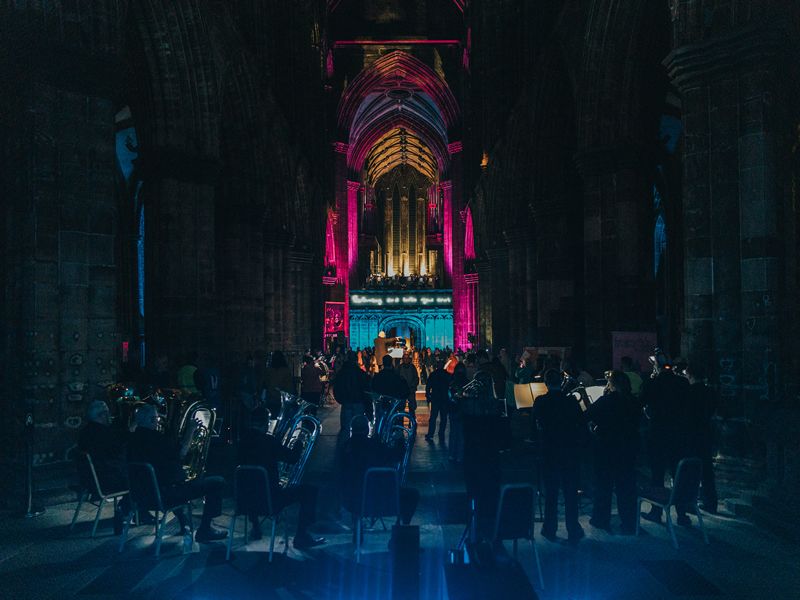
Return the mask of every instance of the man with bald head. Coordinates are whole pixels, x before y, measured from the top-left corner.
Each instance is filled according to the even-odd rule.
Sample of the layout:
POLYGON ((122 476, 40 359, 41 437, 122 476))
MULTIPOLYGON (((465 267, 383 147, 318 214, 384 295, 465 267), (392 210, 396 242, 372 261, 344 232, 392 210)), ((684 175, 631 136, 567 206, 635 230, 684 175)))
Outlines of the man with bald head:
MULTIPOLYGON (((224 539, 227 535, 227 531, 213 527, 212 519, 221 514, 222 494, 225 483, 224 478, 217 476, 200 477, 186 482, 182 464, 182 454, 187 450, 179 446, 178 442, 169 438, 158 431, 158 420, 155 407, 151 405, 143 405, 136 413, 136 429, 131 436, 128 451, 128 461, 152 464, 157 477, 164 505, 174 506, 205 496, 205 500, 201 523, 196 532, 195 538, 199 543, 224 539)), ((183 529, 188 526, 187 518, 181 509, 175 513, 183 529)))
MULTIPOLYGON (((95 400, 88 405, 86 416, 86 425, 79 431, 77 446, 79 451, 90 456, 101 488, 106 493, 128 489, 127 471, 125 465, 125 432, 111 426, 108 404, 101 400, 95 400)), ((120 534, 122 514, 128 510, 128 497, 124 496, 114 523, 115 533, 120 534)), ((84 485, 90 486, 90 475, 81 469, 87 468, 84 460, 78 467, 84 485)))

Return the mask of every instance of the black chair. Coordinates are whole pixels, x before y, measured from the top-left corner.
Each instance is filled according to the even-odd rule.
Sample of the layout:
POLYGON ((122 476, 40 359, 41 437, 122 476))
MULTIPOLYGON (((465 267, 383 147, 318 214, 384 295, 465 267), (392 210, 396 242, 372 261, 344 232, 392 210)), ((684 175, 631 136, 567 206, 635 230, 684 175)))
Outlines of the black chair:
POLYGON ((513 540, 513 551, 515 560, 518 554, 517 540, 521 538, 529 541, 534 554, 539 579, 540 589, 544 589, 544 585, 540 561, 537 548, 534 539, 534 505, 536 494, 534 487, 529 484, 506 484, 501 487, 493 537, 494 543, 500 543, 504 540, 513 540))
POLYGON ((674 548, 678 550, 678 544, 671 517, 671 507, 681 506, 694 509, 706 544, 710 543, 704 527, 703 517, 698 507, 698 496, 700 483, 702 476, 702 462, 700 458, 692 457, 682 459, 678 464, 672 488, 651 488, 641 491, 637 500, 637 515, 636 534, 639 534, 641 515, 641 501, 646 501, 655 506, 661 507, 664 511, 668 530, 671 537, 674 548))
POLYGON ((97 507, 91 537, 95 537, 96 531, 103 507, 109 502, 113 503, 115 515, 118 507, 118 500, 128 494, 129 489, 107 492, 103 490, 90 454, 79 451, 75 458, 79 477, 80 487, 78 503, 76 507, 70 527, 73 531, 82 504, 86 501, 97 507))
POLYGON ((367 469, 364 475, 361 504, 354 514, 356 529, 356 562, 360 563, 362 524, 362 520, 368 518, 376 520, 389 516, 394 516, 398 521, 400 516, 400 507, 399 492, 400 488, 399 475, 396 469, 387 467, 374 467, 367 469))
POLYGON ((159 557, 164 527, 168 513, 187 508, 187 515, 191 532, 193 533, 192 514, 191 503, 187 501, 173 506, 164 506, 155 471, 152 465, 148 463, 131 462, 128 466, 129 481, 130 485, 131 512, 125 519, 122 536, 119 547, 121 553, 127 540, 131 517, 135 511, 155 511, 155 556, 159 557))
MULTIPOLYGON (((226 560, 230 559, 236 520, 240 514, 245 516, 245 543, 247 543, 247 519, 250 514, 272 519, 272 526, 269 553, 269 562, 272 562, 277 524, 282 511, 274 511, 269 482, 269 475, 264 467, 252 465, 241 465, 236 468, 234 478, 234 495, 235 509, 230 523, 226 556, 226 560)), ((283 547, 288 549, 288 525, 283 547)))

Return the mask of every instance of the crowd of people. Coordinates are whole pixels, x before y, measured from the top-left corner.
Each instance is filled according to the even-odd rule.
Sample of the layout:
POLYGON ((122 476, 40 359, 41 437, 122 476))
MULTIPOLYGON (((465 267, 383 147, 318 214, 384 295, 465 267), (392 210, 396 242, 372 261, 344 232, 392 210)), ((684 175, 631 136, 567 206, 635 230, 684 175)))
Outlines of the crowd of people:
MULTIPOLYGON (((372 413, 371 393, 405 400, 405 411, 417 411, 417 390, 422 387, 431 413, 425 442, 446 445, 451 462, 463 465, 468 495, 478 498, 485 522, 494 504, 500 483, 500 451, 511 446, 501 420, 516 411, 513 385, 542 382, 548 391, 538 397, 528 412, 532 425, 527 441, 536 446, 536 464, 546 501, 541 535, 554 540, 558 529, 558 494, 563 492, 568 540, 576 543, 585 535, 578 521, 578 494, 582 460, 592 456, 594 477, 592 527, 611 531, 611 493, 616 493, 621 534, 633 534, 636 522, 637 456, 645 447, 652 487, 663 487, 666 473, 674 474, 680 458, 697 455, 703 461, 702 509, 716 513, 717 502, 713 471, 711 422, 717 403, 699 365, 674 364, 660 351, 653 356, 653 373, 643 378, 626 357, 617 370, 605 371, 603 395, 581 405, 572 391, 598 384, 594 377, 570 361, 547 358, 536 364, 528 351, 512 359, 504 349, 494 354, 485 349, 463 352, 450 349, 408 349, 397 359, 388 351, 393 340, 378 336, 374 349, 338 349, 329 356, 308 352, 295 373, 281 351, 274 351, 267 362, 260 353, 247 354, 242 362, 222 369, 208 357, 199 362, 194 354, 172 371, 166 357, 157 357, 150 369, 142 370, 129 363, 122 372, 141 397, 155 389, 176 388, 186 394, 200 396, 228 418, 227 441, 238 446, 238 463, 262 465, 269 475, 273 498, 278 507, 299 503, 300 515, 294 544, 307 549, 324 542, 307 531, 316 518, 316 487, 304 483, 286 488, 278 487, 277 462, 293 462, 300 458, 266 433, 265 423, 281 411, 281 390, 298 396, 315 408, 332 401, 340 406, 340 428, 336 453, 342 506, 357 512, 363 475, 369 467, 396 465, 401 456, 398 447, 383 447, 370 434, 364 418, 372 413), (463 392, 475 381, 484 381, 492 399, 501 407, 497 422, 463 408, 463 392)), ((124 483, 126 460, 152 463, 164 496, 175 502, 204 497, 206 501, 196 540, 204 542, 225 538, 226 532, 214 527, 212 519, 220 514, 225 480, 218 476, 202 476, 190 482, 184 481, 179 464, 185 448, 159 431, 155 408, 146 405, 136 412, 134 430, 121 436, 110 422, 108 407, 102 400, 91 405, 77 446, 97 458, 98 473, 112 488, 124 483)), ((401 491, 402 522, 410 522, 420 497, 418 491, 405 486, 401 491)), ((130 507, 122 503, 114 524, 118 530, 130 507)), ((642 517, 660 523, 660 508, 654 507, 642 517)), ((678 524, 691 525, 685 507, 679 507, 678 524)), ((261 536, 258 515, 250 515, 253 535, 261 536)), ((187 517, 177 514, 182 527, 187 517)))

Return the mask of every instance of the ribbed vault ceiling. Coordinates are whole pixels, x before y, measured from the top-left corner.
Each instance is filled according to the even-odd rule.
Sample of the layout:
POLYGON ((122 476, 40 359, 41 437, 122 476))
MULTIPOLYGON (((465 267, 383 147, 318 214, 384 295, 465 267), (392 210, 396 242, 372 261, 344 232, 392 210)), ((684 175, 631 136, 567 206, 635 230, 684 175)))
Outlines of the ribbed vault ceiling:
POLYGON ((397 128, 390 131, 377 141, 368 154, 365 163, 367 175, 367 182, 372 186, 383 175, 400 165, 407 165, 415 169, 433 183, 437 181, 437 162, 428 146, 413 132, 403 128, 397 128))

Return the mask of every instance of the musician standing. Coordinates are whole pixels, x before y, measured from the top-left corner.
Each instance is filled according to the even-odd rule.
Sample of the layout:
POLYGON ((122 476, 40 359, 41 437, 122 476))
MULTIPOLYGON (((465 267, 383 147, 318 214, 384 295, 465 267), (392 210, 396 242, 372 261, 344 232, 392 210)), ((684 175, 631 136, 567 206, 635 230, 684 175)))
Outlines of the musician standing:
POLYGON ((304 364, 301 370, 301 395, 304 400, 318 407, 321 402, 321 396, 323 388, 321 377, 325 374, 315 363, 314 358, 310 355, 306 355, 303 360, 304 364))
MULTIPOLYGON (((205 497, 203 512, 200 525, 195 534, 196 542, 207 542, 224 539, 227 535, 227 531, 213 527, 212 519, 221 514, 222 492, 225 485, 224 478, 217 476, 202 477, 186 482, 182 465, 181 449, 177 441, 169 438, 157 430, 158 424, 156 409, 151 405, 144 405, 136 413, 137 428, 131 436, 128 448, 128 461, 148 463, 154 468, 158 481, 164 506, 176 506, 197 498, 205 497)), ((175 513, 183 530, 189 526, 187 518, 182 509, 177 509, 175 513)))
POLYGON ((703 510, 716 515, 718 502, 713 465, 713 427, 712 420, 717 408, 718 402, 716 394, 705 382, 705 372, 697 363, 690 363, 686 368, 685 372, 690 385, 686 409, 687 443, 687 455, 700 457, 703 465, 701 494, 703 510))
POLYGON ((387 355, 391 347, 393 346, 397 339, 396 337, 388 338, 387 339, 385 331, 380 331, 377 338, 375 338, 374 343, 375 350, 374 352, 376 363, 379 368, 383 363, 383 357, 387 355))
POLYGON ((444 370, 444 365, 441 360, 436 363, 435 368, 428 377, 426 385, 426 398, 429 404, 430 409, 429 430, 425 437, 426 441, 432 441, 437 429, 437 417, 439 420, 439 428, 438 435, 440 444, 445 442, 445 431, 447 423, 448 413, 448 394, 452 376, 444 370))
POLYGON ((618 513, 621 521, 621 532, 628 536, 635 532, 636 516, 636 491, 635 458, 638 445, 638 428, 640 409, 631 392, 630 380, 623 371, 611 371, 606 373, 607 383, 604 394, 587 408, 585 416, 591 427, 594 444, 595 482, 593 514, 590 524, 594 527, 610 531, 612 488, 616 491, 618 513))
POLYGON ((549 392, 536 399, 533 408, 533 416, 541 428, 543 477, 545 488, 545 514, 541 534, 551 541, 555 540, 558 526, 558 496, 559 488, 563 490, 565 509, 565 519, 569 542, 576 543, 585 535, 578 521, 578 504, 579 452, 584 436, 583 417, 578 404, 575 399, 561 391, 562 374, 557 369, 548 369, 543 378, 549 392))
MULTIPOLYGON (((682 453, 681 442, 684 437, 680 430, 689 384, 686 379, 675 374, 670 363, 665 354, 658 352, 652 357, 653 371, 650 379, 642 385, 641 401, 644 406, 645 414, 649 421, 648 442, 648 455, 651 473, 651 485, 656 488, 663 488, 665 475, 668 469, 673 472, 682 453)), ((661 522, 662 508, 652 505, 650 512, 641 514, 643 518, 655 522, 661 522)))
POLYGON ((407 397, 408 407, 409 411, 413 414, 416 410, 416 391, 419 384, 419 375, 417 369, 412 362, 412 355, 407 352, 403 355, 401 364, 398 369, 398 373, 404 380, 408 389, 407 397))
POLYGON ((338 443, 340 447, 349 436, 350 421, 356 416, 365 414, 368 403, 366 392, 370 386, 367 374, 358 367, 356 353, 349 350, 347 357, 336 376, 333 386, 334 399, 341 405, 340 416, 340 430, 338 438, 338 443))
POLYGON ((407 398, 409 394, 408 386, 406 382, 393 367, 393 359, 389 354, 383 356, 382 370, 372 378, 372 392, 400 399, 407 398))

